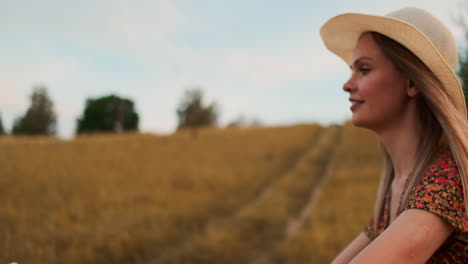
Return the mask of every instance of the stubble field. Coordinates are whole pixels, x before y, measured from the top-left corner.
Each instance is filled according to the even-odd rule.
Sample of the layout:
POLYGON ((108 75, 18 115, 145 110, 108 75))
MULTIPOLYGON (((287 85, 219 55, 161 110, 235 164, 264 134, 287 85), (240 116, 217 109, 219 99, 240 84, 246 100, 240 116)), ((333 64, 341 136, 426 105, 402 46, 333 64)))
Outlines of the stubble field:
POLYGON ((169 136, 133 134, 83 136, 69 142, 51 138, 0 138, 0 259, 0 263, 161 263, 328 263, 351 240, 360 232, 370 216, 380 171, 380 152, 377 138, 371 132, 356 128, 349 124, 324 127, 313 124, 243 129, 203 129, 179 132, 169 136))

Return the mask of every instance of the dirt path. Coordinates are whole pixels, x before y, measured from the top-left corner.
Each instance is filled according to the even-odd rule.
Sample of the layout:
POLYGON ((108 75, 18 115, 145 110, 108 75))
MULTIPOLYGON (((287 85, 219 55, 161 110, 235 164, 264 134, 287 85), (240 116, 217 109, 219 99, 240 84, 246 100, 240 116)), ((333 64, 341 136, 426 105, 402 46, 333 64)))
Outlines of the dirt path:
POLYGON ((300 161, 305 154, 312 148, 316 147, 319 142, 318 142, 321 137, 321 133, 326 133, 326 128, 322 128, 322 130, 316 134, 314 139, 309 145, 309 147, 305 148, 301 155, 298 155, 296 159, 286 168, 288 169, 283 170, 281 174, 269 181, 261 190, 256 197, 249 202, 244 204, 240 207, 236 211, 233 215, 240 215, 244 212, 250 210, 250 208, 256 204, 256 201, 264 199, 267 196, 273 191, 275 183, 285 176, 291 171, 295 169, 296 166, 300 161))
POLYGON ((294 169, 296 165, 307 152, 312 148, 314 148, 318 145, 321 133, 325 133, 327 128, 323 128, 316 133, 311 141, 306 148, 296 155, 292 163, 291 162, 273 176, 268 178, 262 186, 262 188, 258 190, 253 198, 237 207, 233 209, 231 213, 220 218, 214 219, 205 225, 201 231, 189 235, 179 243, 177 243, 165 249, 163 254, 147 262, 149 264, 163 263, 162 261, 175 252, 186 249, 193 245, 193 242, 222 227, 232 218, 242 214, 254 205, 259 200, 268 195, 274 187, 275 183, 281 179, 294 169))
POLYGON ((313 209, 318 200, 321 195, 323 187, 327 180, 336 162, 335 158, 336 146, 331 156, 331 157, 322 175, 320 181, 312 191, 309 200, 296 219, 292 219, 288 224, 286 228, 285 237, 285 242, 289 241, 297 235, 302 229, 306 219, 310 216, 313 209))
MULTIPOLYGON (((311 214, 318 200, 321 195, 324 184, 326 183, 336 162, 335 155, 338 147, 341 143, 343 128, 341 128, 337 137, 337 141, 333 149, 332 153, 330 153, 328 161, 326 166, 319 178, 320 178, 319 182, 311 191, 309 200, 302 209, 297 217, 290 220, 285 228, 285 236, 283 240, 276 243, 276 245, 281 245, 282 243, 286 243, 295 237, 302 229, 306 220, 311 214)), ((276 261, 274 259, 274 252, 267 252, 261 253, 254 259, 249 263, 254 264, 276 264, 276 261)))

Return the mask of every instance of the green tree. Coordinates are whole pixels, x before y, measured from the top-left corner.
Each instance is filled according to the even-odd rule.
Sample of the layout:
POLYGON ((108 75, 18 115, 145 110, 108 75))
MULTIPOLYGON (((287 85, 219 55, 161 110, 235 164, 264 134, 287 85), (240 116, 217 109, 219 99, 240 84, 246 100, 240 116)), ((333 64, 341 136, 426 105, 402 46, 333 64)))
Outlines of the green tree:
POLYGON ((23 117, 20 117, 15 120, 12 131, 13 134, 34 135, 52 135, 56 133, 56 116, 53 110, 53 104, 51 100, 48 95, 46 87, 42 86, 37 86, 33 88, 33 92, 31 98, 31 104, 26 113, 23 117))
POLYGON ((460 61, 458 73, 459 78, 460 78, 463 89, 465 95, 465 99, 468 106, 468 4, 465 2, 461 2, 460 5, 459 14, 456 18, 456 22, 461 29, 465 32, 465 48, 460 50, 460 54, 459 55, 460 61))
POLYGON ((458 74, 461 81, 461 82, 465 96, 465 100, 468 106, 468 49, 464 51, 465 54, 460 55, 460 64, 458 74))
POLYGON ((93 99, 89 97, 86 101, 86 105, 82 117, 77 119, 76 133, 103 132, 120 132, 125 131, 138 130, 139 117, 135 110, 134 101, 114 95, 111 95, 93 99))
POLYGON ((191 90, 186 91, 177 109, 177 115, 179 120, 177 130, 188 128, 192 128, 206 126, 213 126, 217 125, 217 118, 218 114, 217 105, 215 102, 207 106, 203 106, 203 92, 199 89, 196 88, 191 90))
POLYGON ((4 129, 1 117, 0 115, 0 135, 2 135, 6 134, 4 129))

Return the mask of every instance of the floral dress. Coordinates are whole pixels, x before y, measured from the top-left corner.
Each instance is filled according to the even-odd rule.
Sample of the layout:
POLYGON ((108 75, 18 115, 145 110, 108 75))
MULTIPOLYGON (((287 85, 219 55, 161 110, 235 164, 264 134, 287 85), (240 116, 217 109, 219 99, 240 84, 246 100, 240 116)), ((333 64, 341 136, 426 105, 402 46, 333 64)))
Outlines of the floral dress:
MULTIPOLYGON (((407 204, 402 210, 398 209, 397 214, 397 218, 405 209, 421 209, 435 214, 442 218, 454 227, 454 230, 449 237, 431 257, 426 263, 468 263, 468 219, 465 208, 462 183, 456 163, 450 152, 444 152, 437 161, 431 165, 417 182, 409 195, 407 204)), ((379 236, 389 225, 389 205, 391 198, 391 191, 388 191, 386 197, 383 213, 379 218, 378 230, 375 230, 372 217, 367 225, 364 229, 364 233, 372 240, 379 236)), ((408 183, 408 179, 405 185, 405 192, 408 183)))

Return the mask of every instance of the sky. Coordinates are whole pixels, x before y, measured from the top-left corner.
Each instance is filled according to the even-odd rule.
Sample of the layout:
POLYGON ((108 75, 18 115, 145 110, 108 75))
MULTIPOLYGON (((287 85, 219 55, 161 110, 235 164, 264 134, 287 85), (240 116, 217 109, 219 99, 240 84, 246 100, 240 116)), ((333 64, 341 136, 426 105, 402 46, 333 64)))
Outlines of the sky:
POLYGON ((345 121, 351 117, 348 95, 342 90, 342 85, 350 75, 348 66, 324 47, 319 34, 320 27, 333 16, 348 12, 383 15, 399 8, 413 6, 426 9, 442 20, 449 27, 459 43, 463 44, 463 34, 454 21, 463 0, 403 0, 381 1, 357 0, 352 1, 338 0, 319 1, 305 0, 280 1, 276 0, 132 0, 87 0, 75 1, 53 0, 0 0, 0 115, 4 126, 9 132, 15 119, 23 115, 29 106, 33 87, 39 85, 46 86, 57 116, 57 135, 65 139, 73 138, 77 119, 82 115, 86 99, 115 94, 133 100, 140 117, 139 130, 146 133, 166 134, 174 132, 178 121, 176 110, 186 89, 201 88, 205 105, 216 102, 219 107, 219 125, 224 126, 242 115, 248 118, 256 118, 266 125, 285 125, 316 122, 324 125, 345 121))

